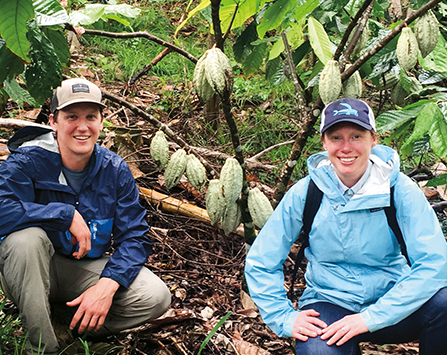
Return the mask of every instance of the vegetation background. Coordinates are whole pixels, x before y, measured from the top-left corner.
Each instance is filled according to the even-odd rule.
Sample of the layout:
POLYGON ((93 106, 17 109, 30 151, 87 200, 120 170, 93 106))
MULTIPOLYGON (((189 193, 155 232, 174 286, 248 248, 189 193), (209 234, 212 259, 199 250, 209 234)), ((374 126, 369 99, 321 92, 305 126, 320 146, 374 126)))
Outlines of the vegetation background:
MULTIPOLYGON (((186 354, 231 352, 235 347, 240 354, 267 351, 278 354, 291 352, 288 339, 278 339, 265 327, 242 295, 244 242, 251 243, 258 227, 253 227, 247 207, 247 190, 258 187, 275 206, 289 185, 306 174, 306 157, 321 149, 318 133, 318 119, 323 105, 319 93, 320 72, 330 59, 339 61, 341 78, 345 83, 357 70, 362 78, 362 98, 372 106, 376 115, 381 142, 393 146, 401 155, 403 172, 434 187, 425 189, 444 225, 444 220, 447 144, 447 5, 439 0, 388 1, 296 0, 109 1, 95 2, 84 0, 0 0, 0 135, 2 144, 22 125, 46 123, 52 91, 64 77, 82 76, 100 85, 109 106, 102 143, 121 154, 130 164, 146 202, 157 248, 148 265, 156 269, 171 287, 174 297, 173 312, 155 336, 146 334, 150 326, 99 344, 78 343, 78 348, 68 345, 67 353, 82 350, 86 353, 115 352, 134 354, 164 352, 186 354), (184 176, 176 188, 166 189, 162 170, 154 163, 149 152, 150 140, 159 129, 169 138, 171 151, 184 149, 200 158, 207 170, 208 181, 218 176, 222 165, 228 157, 235 157, 244 166, 244 187, 240 200, 243 226, 228 235, 220 230, 220 223, 211 227, 205 216, 199 220, 194 208, 205 209, 205 191, 197 191, 184 176), (235 81, 227 95, 215 95, 208 102, 200 102, 193 84, 194 69, 198 59, 215 44, 230 58, 235 81), (439 23, 440 32, 435 49, 423 58, 419 52, 416 66, 406 70, 401 68, 395 51, 402 28, 416 26, 414 21, 431 8, 439 23), (172 220, 172 214, 181 204, 187 210, 172 220), (220 333, 209 339, 205 337, 215 325, 220 333), (173 333, 171 325, 183 327, 181 335, 173 333), (209 307, 212 311, 210 317, 204 313, 209 307), (158 201, 155 192, 163 194, 158 201)), ((13 306, 4 299, 0 337, 0 349, 5 353, 19 353, 24 335, 13 306)), ((395 347, 388 351, 411 353, 415 348, 410 345, 406 349, 395 347)), ((386 351, 365 345, 364 352, 386 351)), ((294 262, 288 261, 286 273, 294 262)))

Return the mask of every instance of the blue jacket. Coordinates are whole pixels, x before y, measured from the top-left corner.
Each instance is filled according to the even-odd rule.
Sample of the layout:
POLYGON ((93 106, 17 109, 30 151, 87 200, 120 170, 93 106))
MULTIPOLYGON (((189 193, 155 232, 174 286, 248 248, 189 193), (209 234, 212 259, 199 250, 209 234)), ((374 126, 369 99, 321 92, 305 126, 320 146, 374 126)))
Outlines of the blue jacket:
POLYGON ((370 156, 372 163, 371 174, 359 191, 347 202, 338 187, 338 180, 326 153, 318 153, 308 159, 309 176, 302 179, 290 188, 258 235, 247 255, 245 274, 251 297, 257 305, 265 323, 279 336, 292 336, 293 325, 299 311, 294 309, 291 301, 287 299, 284 287, 283 264, 302 227, 303 209, 310 177, 324 194, 319 210, 315 217, 309 237, 310 245, 305 252, 308 263, 305 275, 306 288, 299 301, 299 307, 322 301, 330 302, 360 314, 370 332, 398 323, 419 308, 440 289, 447 286, 447 246, 436 215, 419 187, 405 175, 399 172, 399 160, 396 152, 386 146, 375 146, 370 156), (397 212, 396 216, 404 237, 412 267, 410 268, 400 251, 400 247, 387 222, 383 208, 390 205, 390 186, 395 186, 394 198, 397 212))
POLYGON ((112 238, 116 249, 103 271, 100 277, 109 277, 126 288, 135 278, 151 253, 152 244, 146 235, 148 228, 145 218, 146 212, 139 203, 139 193, 130 169, 123 159, 111 151, 96 144, 88 173, 80 194, 76 195, 68 185, 62 171, 62 163, 57 144, 51 129, 37 127, 25 127, 16 133, 8 142, 8 147, 11 153, 6 161, 0 164, 0 236, 5 237, 12 232, 37 225, 46 231, 57 252, 69 256, 74 252, 76 247, 71 244, 71 236, 68 230, 71 224, 75 209, 83 216, 92 234, 90 251, 86 258, 99 258, 110 249, 112 238))

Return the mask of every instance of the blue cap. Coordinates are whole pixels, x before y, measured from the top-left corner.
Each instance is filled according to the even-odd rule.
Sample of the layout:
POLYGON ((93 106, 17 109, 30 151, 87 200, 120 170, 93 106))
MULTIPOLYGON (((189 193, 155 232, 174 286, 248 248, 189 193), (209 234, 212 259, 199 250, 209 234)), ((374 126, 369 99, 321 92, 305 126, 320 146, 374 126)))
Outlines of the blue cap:
POLYGON ((327 129, 340 122, 350 122, 358 125, 368 130, 375 130, 375 121, 374 114, 370 106, 362 100, 350 98, 342 98, 327 105, 324 109, 321 115, 320 133, 324 133, 327 129))

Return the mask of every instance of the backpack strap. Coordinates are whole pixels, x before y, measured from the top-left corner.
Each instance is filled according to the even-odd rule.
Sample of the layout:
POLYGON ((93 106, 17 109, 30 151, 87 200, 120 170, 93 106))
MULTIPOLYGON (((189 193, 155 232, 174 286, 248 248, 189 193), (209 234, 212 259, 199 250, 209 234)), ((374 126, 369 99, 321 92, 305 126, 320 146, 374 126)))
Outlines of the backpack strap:
POLYGON ((405 257, 409 266, 411 266, 411 262, 410 262, 405 242, 403 238, 403 235, 397 221, 395 204, 394 203, 394 185, 390 189, 390 206, 385 208, 384 209, 387 219, 389 226, 392 230, 400 245, 402 253, 405 257))
POLYGON ((297 239, 301 241, 301 246, 295 258, 295 263, 291 281, 291 286, 289 292, 289 298, 293 300, 295 296, 293 288, 294 282, 295 282, 298 270, 302 266, 302 262, 304 257, 304 251, 309 245, 309 235, 312 225, 315 216, 321 204, 323 193, 315 184, 312 179, 310 179, 305 202, 303 214, 303 226, 299 238, 297 239))

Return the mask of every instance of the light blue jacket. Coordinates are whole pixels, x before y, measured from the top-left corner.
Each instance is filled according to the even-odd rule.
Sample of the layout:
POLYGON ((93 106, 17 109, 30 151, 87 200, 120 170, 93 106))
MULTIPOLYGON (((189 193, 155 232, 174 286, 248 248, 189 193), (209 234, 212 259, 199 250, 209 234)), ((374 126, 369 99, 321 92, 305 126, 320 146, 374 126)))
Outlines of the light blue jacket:
POLYGON ((284 287, 283 264, 302 227, 303 210, 310 176, 324 194, 320 208, 315 217, 309 237, 310 244, 305 253, 308 263, 305 275, 306 288, 299 301, 299 308, 320 301, 330 302, 360 314, 370 332, 398 323, 419 308, 440 289, 447 286, 447 246, 436 215, 418 186, 411 180, 399 171, 399 159, 397 153, 388 147, 378 145, 373 148, 370 158, 372 162, 371 174, 360 190, 347 202, 338 187, 338 181, 333 168, 330 164, 326 153, 318 153, 308 159, 309 176, 302 179, 290 188, 260 232, 248 253, 246 260, 245 274, 251 297, 258 307, 263 320, 278 336, 291 337, 293 325, 299 311, 294 309, 291 301, 287 299, 284 287), (398 222, 404 237, 412 267, 410 268, 400 251, 400 247, 388 224, 383 208, 390 205, 390 188, 395 185, 394 196, 398 222))

